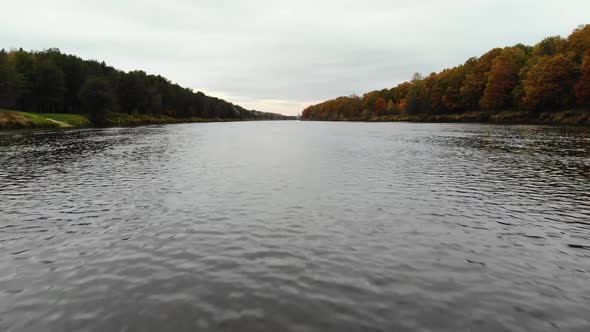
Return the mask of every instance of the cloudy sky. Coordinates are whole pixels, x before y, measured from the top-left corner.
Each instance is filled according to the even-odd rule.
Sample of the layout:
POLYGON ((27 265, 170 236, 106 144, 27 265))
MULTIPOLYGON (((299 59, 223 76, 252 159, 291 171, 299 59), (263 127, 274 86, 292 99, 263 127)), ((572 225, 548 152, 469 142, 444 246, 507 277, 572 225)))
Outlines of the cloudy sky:
POLYGON ((577 25, 590 22, 590 1, 584 0, 292 0, 125 0, 20 0, 3 3, 0 24, 0 48, 42 49, 52 47, 86 58, 103 60, 119 69, 127 70, 142 69, 149 73, 160 74, 179 84, 252 108, 286 114, 297 114, 307 105, 326 99, 388 87, 409 79, 414 72, 428 73, 459 64, 494 47, 520 43, 533 44, 545 37, 555 35, 567 36, 577 25))

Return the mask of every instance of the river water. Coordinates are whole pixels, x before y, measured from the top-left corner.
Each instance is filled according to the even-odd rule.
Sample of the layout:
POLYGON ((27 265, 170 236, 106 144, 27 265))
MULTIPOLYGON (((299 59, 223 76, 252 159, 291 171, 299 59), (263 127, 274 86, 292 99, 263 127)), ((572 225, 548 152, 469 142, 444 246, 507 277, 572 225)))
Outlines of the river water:
POLYGON ((590 331, 590 132, 586 129, 550 127, 459 124, 362 123, 319 123, 288 121, 196 124, 56 131, 17 131, 0 133, 0 331, 481 331, 590 331))

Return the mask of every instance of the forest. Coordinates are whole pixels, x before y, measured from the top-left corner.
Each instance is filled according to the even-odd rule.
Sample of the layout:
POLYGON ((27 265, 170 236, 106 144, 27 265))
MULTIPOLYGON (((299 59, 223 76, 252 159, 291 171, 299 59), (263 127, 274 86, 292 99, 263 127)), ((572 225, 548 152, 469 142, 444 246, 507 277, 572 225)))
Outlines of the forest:
POLYGON ((85 60, 73 55, 64 54, 58 49, 28 52, 21 49, 7 51, 3 49, 0 52, 0 109, 15 110, 26 112, 80 114, 87 115, 94 124, 101 124, 109 112, 179 119, 197 118, 203 119, 252 120, 281 120, 287 118, 283 115, 249 110, 220 99, 208 96, 201 92, 194 92, 188 88, 184 88, 159 75, 151 75, 141 71, 123 72, 96 60, 85 60))
POLYGON ((464 64, 426 76, 416 73, 410 81, 402 83, 393 88, 369 92, 360 97, 355 95, 338 98, 305 108, 301 116, 303 120, 352 121, 462 121, 521 122, 532 119, 556 119, 556 115, 572 117, 574 123, 590 124, 590 25, 581 25, 566 38, 557 36, 546 38, 534 46, 519 44, 509 47, 493 49, 480 57, 469 58, 464 64))

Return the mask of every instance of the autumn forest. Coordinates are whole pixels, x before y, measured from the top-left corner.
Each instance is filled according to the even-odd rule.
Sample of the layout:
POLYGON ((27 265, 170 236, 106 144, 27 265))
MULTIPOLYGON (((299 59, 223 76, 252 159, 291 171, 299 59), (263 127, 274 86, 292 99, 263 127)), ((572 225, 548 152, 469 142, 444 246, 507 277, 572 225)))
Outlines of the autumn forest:
POLYGON ((570 118, 574 124, 590 123, 590 25, 579 26, 567 39, 558 36, 546 38, 534 46, 518 45, 502 48, 496 48, 479 57, 470 58, 462 65, 425 76, 416 73, 410 81, 402 83, 393 88, 369 92, 360 97, 355 95, 338 98, 308 107, 302 112, 302 120, 400 121, 434 121, 528 122, 532 119, 560 122, 556 114, 570 118))

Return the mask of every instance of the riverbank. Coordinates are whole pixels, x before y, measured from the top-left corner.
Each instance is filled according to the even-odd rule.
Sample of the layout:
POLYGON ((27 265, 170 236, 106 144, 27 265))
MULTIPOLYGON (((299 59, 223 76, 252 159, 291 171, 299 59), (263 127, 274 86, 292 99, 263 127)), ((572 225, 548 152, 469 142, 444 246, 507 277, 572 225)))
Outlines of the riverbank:
MULTIPOLYGON (((40 128, 51 129, 79 127, 90 127, 94 126, 87 115, 72 114, 36 113, 7 110, 0 110, 0 129, 29 129, 40 128)), ((242 121, 239 119, 225 119, 215 118, 209 119, 193 117, 191 118, 176 118, 167 116, 133 115, 125 113, 116 113, 112 112, 106 114, 104 126, 130 126, 156 124, 188 123, 205 122, 217 122, 242 121)))
MULTIPOLYGON (((379 122, 422 122, 445 123, 470 123, 513 124, 554 125, 590 126, 590 112, 572 110, 572 111, 537 113, 531 113, 524 111, 482 112, 470 112, 458 114, 421 115, 392 115, 372 117, 368 119, 339 119, 334 121, 379 122)), ((76 114, 37 113, 8 110, 0 110, 0 129, 31 129, 38 128, 53 129, 79 127, 93 127, 92 123, 87 116, 76 114)), ((116 113, 112 112, 106 114, 104 126, 131 126, 157 124, 212 122, 249 121, 250 120, 212 118, 176 118, 167 116, 133 115, 125 113, 116 113)))
POLYGON ((366 122, 423 122, 446 123, 480 123, 503 124, 523 124, 546 125, 590 126, 590 112, 574 110, 569 111, 538 113, 532 113, 524 111, 481 112, 469 112, 457 114, 419 115, 393 115, 372 117, 366 120, 366 122))
POLYGON ((75 114, 52 114, 24 112, 8 110, 0 110, 0 129, 14 129, 37 128, 59 128, 80 127, 89 126, 92 124, 86 116, 75 114))

